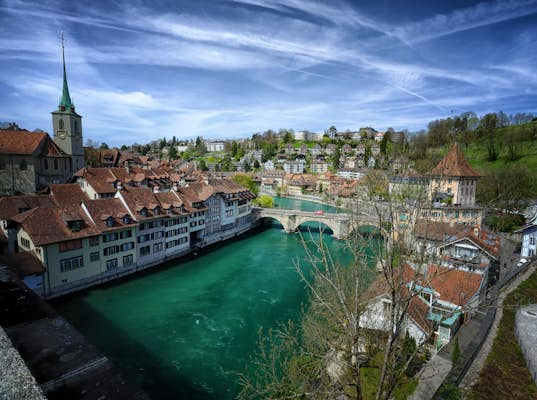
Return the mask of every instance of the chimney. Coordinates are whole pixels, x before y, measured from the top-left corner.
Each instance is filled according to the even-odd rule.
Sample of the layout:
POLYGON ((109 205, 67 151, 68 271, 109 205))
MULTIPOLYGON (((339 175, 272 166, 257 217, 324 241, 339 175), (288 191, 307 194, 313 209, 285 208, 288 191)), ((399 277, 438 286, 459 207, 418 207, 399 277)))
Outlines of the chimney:
POLYGON ((122 190, 123 188, 121 181, 118 181, 116 186, 117 190, 122 190))
POLYGON ((480 236, 480 230, 478 226, 475 226, 473 230, 473 233, 475 237, 479 238, 480 236))
POLYGON ((153 189, 153 193, 159 193, 159 186, 154 186, 153 189))

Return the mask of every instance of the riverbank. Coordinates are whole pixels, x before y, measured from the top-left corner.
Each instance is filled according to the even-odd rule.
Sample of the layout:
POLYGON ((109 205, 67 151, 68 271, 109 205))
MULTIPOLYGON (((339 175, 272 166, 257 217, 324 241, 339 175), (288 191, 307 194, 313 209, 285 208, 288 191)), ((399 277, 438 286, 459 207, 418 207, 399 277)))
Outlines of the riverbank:
POLYGON ((148 396, 136 386, 126 381, 117 367, 93 346, 62 317, 57 314, 48 304, 25 286, 6 266, 0 265, 0 325, 0 398, 13 399, 44 399, 43 393, 50 399, 118 399, 149 400, 148 396))
POLYGON ((272 197, 275 199, 279 198, 282 199, 287 199, 299 201, 305 201, 313 203, 320 204, 325 206, 332 207, 339 210, 345 211, 345 207, 339 206, 333 202, 329 202, 325 201, 322 197, 318 196, 308 195, 280 195, 279 196, 275 193, 273 193, 266 191, 260 191, 259 195, 267 195, 272 197))

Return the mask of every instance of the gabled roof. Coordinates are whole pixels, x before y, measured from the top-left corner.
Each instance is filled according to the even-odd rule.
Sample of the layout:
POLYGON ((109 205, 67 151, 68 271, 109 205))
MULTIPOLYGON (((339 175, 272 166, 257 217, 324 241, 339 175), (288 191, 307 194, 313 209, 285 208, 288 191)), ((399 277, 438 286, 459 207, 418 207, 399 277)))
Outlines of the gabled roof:
POLYGON ((451 237, 455 237, 459 233, 461 228, 457 226, 452 226, 448 223, 431 221, 423 219, 418 219, 414 227, 414 234, 416 237, 428 240, 443 241, 451 237))
POLYGON ((82 201, 90 200, 89 198, 79 185, 75 183, 76 184, 53 184, 49 185, 50 194, 52 195, 55 201, 58 206, 65 206, 70 204, 79 206, 82 201))
POLYGON ((26 130, 0 130, 0 154, 30 155, 37 154, 36 152, 41 149, 42 143, 46 146, 43 152, 47 155, 61 155, 63 154, 59 148, 50 138, 46 132, 30 132, 26 130))
POLYGON ((470 272, 454 268, 445 267, 434 265, 430 265, 427 271, 426 278, 430 285, 439 295, 439 300, 446 301, 459 306, 465 306, 478 292, 484 278, 484 275, 470 272))
POLYGON ((465 241, 469 241, 486 253, 493 259, 497 259, 499 255, 500 245, 500 240, 499 236, 493 234, 493 233, 481 228, 466 228, 456 234, 454 238, 449 238, 447 243, 446 243, 438 247, 441 248, 465 241))
POLYGON ((67 211, 57 206, 52 206, 48 207, 37 207, 14 217, 13 220, 21 224, 23 228, 29 235, 36 246, 75 239, 91 236, 99 234, 99 232, 83 212, 81 208, 76 209, 72 208, 67 211), (68 221, 79 220, 84 222, 84 226, 79 231, 73 232, 68 226, 68 221))
POLYGON ((451 148, 440 162, 431 171, 429 175, 433 176, 470 177, 478 177, 480 176, 469 164, 456 142, 451 148))
POLYGON ((119 198, 107 198, 105 199, 100 199, 90 200, 83 203, 86 207, 94 222, 100 231, 106 231, 133 226, 137 223, 133 220, 129 224, 124 224, 122 220, 123 217, 130 214, 119 198), (113 226, 107 226, 106 221, 112 217, 114 223, 113 226))
POLYGON ((22 195, 18 196, 0 197, 0 219, 9 219, 17 215, 36 207, 45 206, 54 206, 55 204, 53 197, 42 195, 22 195))

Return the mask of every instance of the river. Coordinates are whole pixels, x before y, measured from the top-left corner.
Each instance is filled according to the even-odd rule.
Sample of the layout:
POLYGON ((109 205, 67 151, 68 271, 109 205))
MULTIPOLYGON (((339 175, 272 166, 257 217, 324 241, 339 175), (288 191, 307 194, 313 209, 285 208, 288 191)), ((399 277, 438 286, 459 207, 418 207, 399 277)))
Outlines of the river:
MULTIPOLYGON (((237 373, 245 370, 256 347, 259 328, 267 329, 298 318, 302 306, 307 299, 307 293, 294 268, 294 260, 303 258, 304 251, 298 235, 288 235, 282 232, 281 225, 275 224, 270 228, 235 241, 217 246, 201 255, 169 264, 118 282, 92 289, 56 302, 55 307, 91 342, 119 366, 154 399, 233 399, 240 389, 237 383, 237 373)), ((283 208, 298 208, 310 211, 321 209, 334 212, 334 208, 313 203, 286 199, 277 199, 276 204, 283 208)), ((343 244, 325 234, 325 241, 334 254, 348 260, 343 244)))

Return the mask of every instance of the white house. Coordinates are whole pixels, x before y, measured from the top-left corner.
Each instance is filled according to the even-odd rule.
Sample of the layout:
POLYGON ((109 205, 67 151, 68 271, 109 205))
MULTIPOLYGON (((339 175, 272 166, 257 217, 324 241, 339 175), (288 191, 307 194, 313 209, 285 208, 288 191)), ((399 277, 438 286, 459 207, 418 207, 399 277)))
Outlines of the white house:
POLYGON ((532 257, 537 255, 537 214, 532 218, 531 218, 525 226, 517 231, 515 232, 523 234, 522 235, 521 257, 532 257))
POLYGON ((208 142, 206 143, 207 151, 210 152, 216 152, 223 151, 225 147, 224 142, 208 142))
POLYGON ((284 162, 283 167, 285 172, 291 174, 302 174, 304 171, 304 163, 299 161, 288 161, 284 162))

